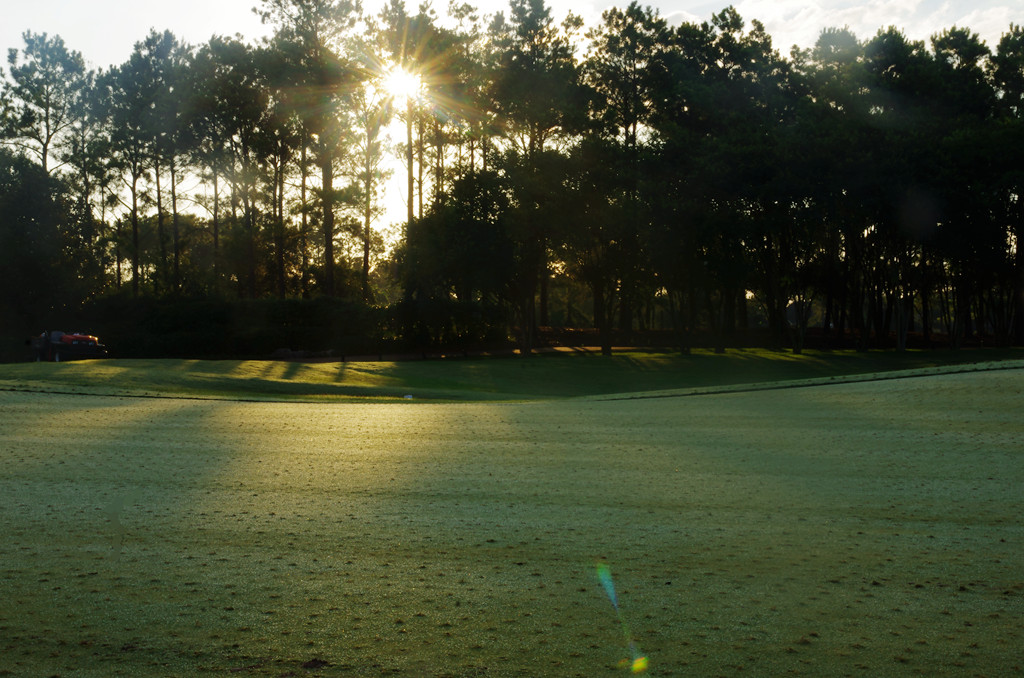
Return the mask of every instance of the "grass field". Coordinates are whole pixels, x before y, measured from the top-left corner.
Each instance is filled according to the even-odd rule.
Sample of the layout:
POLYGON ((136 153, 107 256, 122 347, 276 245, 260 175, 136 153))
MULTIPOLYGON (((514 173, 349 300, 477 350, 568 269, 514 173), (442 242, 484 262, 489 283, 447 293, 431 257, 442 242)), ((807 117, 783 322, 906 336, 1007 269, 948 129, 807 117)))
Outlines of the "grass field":
POLYGON ((385 362, 338 362, 314 363, 269 361, 111 360, 48 364, 32 363, 0 364, 0 389, 116 395, 168 395, 255 400, 336 402, 359 399, 371 402, 402 399, 409 395, 418 400, 457 401, 550 399, 675 389, 718 389, 740 385, 830 379, 856 375, 870 375, 919 370, 948 370, 990 362, 1024 361, 1024 350, 1018 348, 947 351, 868 352, 840 351, 807 351, 802 355, 759 349, 732 350, 722 356, 701 349, 686 357, 676 352, 621 352, 610 358, 586 353, 537 355, 531 358, 494 358, 385 362))
MULTIPOLYGON (((621 676, 628 643, 595 572, 598 561, 611 567, 624 620, 655 676, 1010 676, 1024 674, 1024 422, 1024 367, 1017 360, 977 371, 842 384, 842 373, 930 367, 869 356, 854 370, 814 355, 794 365, 762 362, 745 370, 727 362, 680 365, 681 358, 633 355, 614 361, 482 361, 405 365, 156 364, 94 363, 0 367, 0 676, 219 675, 621 676), (674 397, 725 384, 763 383, 773 378, 824 380, 819 386, 674 397), (213 395, 220 399, 127 397, 162 390, 181 395, 213 395), (326 402, 241 402, 228 396, 264 397, 270 396, 326 402), (398 398, 398 402, 344 402, 341 397, 398 398), (98 375, 107 369, 127 371, 103 384, 98 375), (636 397, 609 393, 678 389, 636 397)), ((747 366, 771 356, 750 354, 747 366)))

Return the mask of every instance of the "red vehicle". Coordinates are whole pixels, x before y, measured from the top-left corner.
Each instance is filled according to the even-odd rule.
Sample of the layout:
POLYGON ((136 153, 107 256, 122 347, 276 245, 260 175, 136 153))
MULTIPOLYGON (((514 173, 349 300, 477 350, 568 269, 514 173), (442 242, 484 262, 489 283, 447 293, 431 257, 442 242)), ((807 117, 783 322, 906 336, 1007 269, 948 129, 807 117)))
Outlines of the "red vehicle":
POLYGON ((107 353, 106 348, 96 336, 80 333, 65 333, 61 331, 44 332, 30 341, 36 361, 51 361, 60 362, 70 360, 105 357, 107 353))

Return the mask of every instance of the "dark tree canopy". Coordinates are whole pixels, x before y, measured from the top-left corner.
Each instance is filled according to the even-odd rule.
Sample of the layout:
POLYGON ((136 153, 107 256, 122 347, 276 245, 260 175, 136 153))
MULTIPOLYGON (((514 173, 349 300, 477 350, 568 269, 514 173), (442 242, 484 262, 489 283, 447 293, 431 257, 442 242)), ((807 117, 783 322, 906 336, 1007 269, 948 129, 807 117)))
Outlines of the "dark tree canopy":
POLYGON ((673 25, 639 2, 607 10, 593 27, 571 14, 559 21, 543 0, 511 0, 507 11, 490 16, 454 4, 447 22, 425 4, 413 11, 393 0, 374 18, 347 0, 261 0, 255 10, 274 34, 257 45, 221 35, 191 46, 165 30, 142 36, 122 65, 94 72, 58 37, 25 32, 23 49, 10 51, 0 84, 0 274, 16 294, 4 301, 4 315, 24 327, 99 299, 342 299, 382 314, 367 341, 464 344, 513 338, 527 352, 554 326, 593 331, 605 353, 619 339, 717 347, 753 342, 801 349, 810 340, 862 347, 980 341, 1024 344, 1024 168, 1024 28, 1011 24, 996 45, 987 45, 968 27, 953 26, 920 43, 889 26, 866 38, 841 27, 825 29, 813 47, 782 56, 761 24, 728 6, 705 21, 673 25), (387 89, 387 77, 403 70, 419 89, 406 95, 387 89), (382 221, 400 201, 407 210, 396 225, 382 221))

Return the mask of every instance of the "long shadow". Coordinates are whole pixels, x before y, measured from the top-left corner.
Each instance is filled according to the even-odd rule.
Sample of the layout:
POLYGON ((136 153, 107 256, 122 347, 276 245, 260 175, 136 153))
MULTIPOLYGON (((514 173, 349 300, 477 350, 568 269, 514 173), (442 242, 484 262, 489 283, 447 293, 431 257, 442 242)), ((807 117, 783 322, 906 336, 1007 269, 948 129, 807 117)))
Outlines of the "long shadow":
POLYGON ((703 676, 740 663, 766 675, 821 665, 886 674, 898 653, 912 669, 961 660, 971 672, 996 674, 1011 665, 1012 634, 1021 631, 1011 576, 1021 559, 1013 540, 1022 499, 1011 491, 1024 479, 1019 455, 1011 455, 1017 413, 1008 376, 996 386, 1005 397, 982 414, 955 405, 984 392, 983 380, 879 390, 868 385, 653 401, 540 403, 529 405, 288 405, 99 399, 0 393, 0 431, 14 431, 3 453, 0 500, 11 537, 0 542, 0 596, 15 603, 0 609, 0 667, 19 675, 113 669, 184 675, 206 672, 297 673, 324 665, 341 672, 471 675, 487 668, 589 675, 613 667, 626 647, 593 572, 596 560, 608 561, 616 575, 623 617, 655 668, 683 666, 703 676))
POLYGON ((191 618, 209 623, 209 613, 198 614, 216 584, 206 577, 196 561, 214 546, 213 525, 196 511, 195 496, 213 491, 234 451, 225 438, 210 440, 199 436, 218 404, 179 400, 143 400, 33 394, 1 394, 0 429, 5 432, 0 497, 6 532, 0 544, 0 596, 6 601, 0 608, 0 667, 17 675, 48 675, 70 672, 112 675, 112 666, 159 673, 189 674, 210 657, 211 643, 199 643, 187 629, 191 618))
POLYGON ((291 381, 298 378, 303 373, 304 369, 303 364, 296 361, 292 361, 285 363, 284 370, 280 378, 291 381))
POLYGON ((461 408, 448 414, 443 433, 418 439, 415 483, 388 501, 393 513, 428 536, 413 541, 423 553, 435 553, 424 574, 457 572, 461 579, 447 592, 471 609, 475 633, 450 619, 454 633, 483 646, 508 648, 513 656, 539 656, 545 648, 536 641, 543 625, 545 642, 583 655, 571 636, 599 612, 586 560, 608 559, 629 585, 623 598, 640 608, 643 649, 669 666, 689 665, 705 675, 737 661, 773 673, 818 663, 885 673, 893 659, 919 669, 967 661, 975 670, 1000 672, 1013 666, 1012 638, 1021 632, 1016 601, 1021 553, 1014 545, 1015 519, 1024 504, 1016 489, 1024 480, 1017 409, 1009 395, 1019 388, 1013 374, 929 379, 651 402, 546 404, 461 408), (961 396, 994 394, 994 403, 954 415, 961 396), (987 653, 962 653, 987 637, 1000 639, 987 653), (914 636, 917 649, 907 655, 903 634, 914 636), (510 631, 511 642, 488 628, 510 631))

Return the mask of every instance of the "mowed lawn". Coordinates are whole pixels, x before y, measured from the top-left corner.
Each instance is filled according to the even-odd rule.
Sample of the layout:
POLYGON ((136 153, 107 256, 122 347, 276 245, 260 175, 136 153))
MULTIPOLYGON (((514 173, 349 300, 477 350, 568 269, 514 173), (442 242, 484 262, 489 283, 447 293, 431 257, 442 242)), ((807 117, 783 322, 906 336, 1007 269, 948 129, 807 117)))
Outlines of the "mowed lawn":
POLYGON ((565 399, 518 403, 265 403, 0 391, 0 676, 219 675, 601 676, 629 674, 618 664, 629 655, 626 637, 594 570, 599 561, 611 567, 624 621, 654 676, 1011 676, 1024 674, 1024 370, 1015 369, 756 392, 619 400, 565 399))
POLYGON ((888 351, 806 351, 802 355, 762 349, 736 349, 720 355, 702 349, 683 356, 677 351, 622 351, 609 358, 588 352, 539 354, 529 358, 492 358, 396 361, 304 362, 240 360, 104 360, 62 363, 0 363, 0 390, 44 391, 100 395, 167 395, 271 401, 339 402, 360 399, 370 402, 405 399, 461 402, 573 397, 672 389, 713 389, 783 381, 844 379, 851 375, 889 375, 911 371, 974 369, 974 365, 1005 366, 1011 363, 1024 365, 1024 350, 1019 348, 997 349, 888 351))

